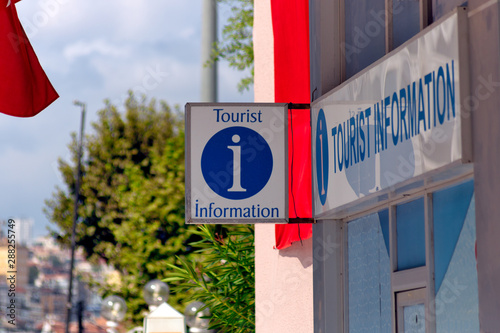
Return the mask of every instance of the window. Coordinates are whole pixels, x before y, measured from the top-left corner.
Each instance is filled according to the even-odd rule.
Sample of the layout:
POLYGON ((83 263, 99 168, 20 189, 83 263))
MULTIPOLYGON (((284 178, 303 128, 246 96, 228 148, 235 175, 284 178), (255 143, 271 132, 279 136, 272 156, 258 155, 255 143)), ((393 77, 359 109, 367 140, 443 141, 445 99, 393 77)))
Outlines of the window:
POLYGON ((446 187, 439 185, 432 189, 425 189, 388 203, 386 208, 363 214, 353 219, 347 219, 346 246, 345 286, 347 298, 345 307, 347 314, 347 332, 392 332, 394 327, 396 332, 479 332, 477 278, 475 252, 475 211, 472 179, 446 187))
POLYGON ((425 306, 426 292, 425 288, 421 288, 413 290, 396 293, 397 314, 398 332, 424 333, 426 329, 425 322, 425 306))
POLYGON ((344 0, 343 4, 345 12, 345 32, 344 41, 341 45, 341 52, 344 58, 345 68, 345 79, 348 79, 412 37, 429 24, 431 17, 430 12, 431 8, 428 4, 429 0, 358 0, 350 1, 344 0))
POLYGON ((424 201, 423 197, 407 203, 401 204, 396 206, 397 244, 397 269, 402 270, 420 267, 426 265, 425 250, 425 230, 424 201))
POLYGON ((478 293, 476 260, 475 255, 476 236, 475 229, 475 201, 473 189, 473 181, 465 183, 438 191, 433 196, 434 253, 435 279, 435 301, 433 305, 436 317, 436 332, 454 332, 458 333, 473 332, 479 332, 478 307, 478 293))
POLYGON ((385 38, 386 33, 385 14, 385 0, 372 0, 348 1, 345 2, 345 42, 342 50, 345 57, 346 69, 346 78, 349 78, 375 61, 380 58, 386 53, 385 38))
POLYGON ((420 31, 420 5, 419 0, 392 0, 392 25, 393 23, 392 32, 392 47, 396 48, 415 35, 420 31))
POLYGON ((451 12, 455 7, 462 6, 467 6, 467 1, 459 0, 432 0, 432 11, 433 21, 436 21, 447 13, 451 12))
POLYGON ((349 332, 390 332, 392 323, 390 279, 391 269, 389 255, 389 243, 388 234, 389 224, 387 210, 365 216, 353 221, 348 224, 348 268, 349 280, 348 285, 349 321, 349 332))

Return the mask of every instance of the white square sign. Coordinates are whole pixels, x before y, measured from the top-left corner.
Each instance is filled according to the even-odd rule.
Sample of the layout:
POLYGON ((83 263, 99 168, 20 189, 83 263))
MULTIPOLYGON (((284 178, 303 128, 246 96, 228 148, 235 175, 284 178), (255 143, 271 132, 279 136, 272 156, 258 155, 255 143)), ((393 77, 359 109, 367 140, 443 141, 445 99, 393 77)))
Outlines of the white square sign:
POLYGON ((186 223, 231 223, 235 224, 260 223, 288 223, 288 187, 287 134, 288 130, 287 119, 287 104, 197 103, 187 103, 186 108, 186 223))

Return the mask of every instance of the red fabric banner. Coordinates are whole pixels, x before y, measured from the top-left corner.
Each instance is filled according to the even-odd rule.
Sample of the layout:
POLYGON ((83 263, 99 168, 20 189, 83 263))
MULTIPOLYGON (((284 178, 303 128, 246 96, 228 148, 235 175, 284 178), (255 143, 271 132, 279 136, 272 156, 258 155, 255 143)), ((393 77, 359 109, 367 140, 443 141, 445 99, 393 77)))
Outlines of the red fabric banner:
POLYGON ((19 20, 14 3, 20 0, 0 0, 0 104, 0 112, 13 116, 20 117, 30 117, 39 113, 59 97, 43 70, 22 26, 19 20))
MULTIPOLYGON (((310 103, 309 37, 309 15, 308 0, 271 0, 272 19, 274 36, 275 95, 275 103, 310 103)), ((311 188, 311 150, 310 127, 310 110, 289 110, 289 218, 312 218, 311 188)), ((294 242, 312 237, 312 224, 289 224, 287 225, 276 225, 275 229, 276 237, 276 249, 282 249, 288 247, 294 242)))

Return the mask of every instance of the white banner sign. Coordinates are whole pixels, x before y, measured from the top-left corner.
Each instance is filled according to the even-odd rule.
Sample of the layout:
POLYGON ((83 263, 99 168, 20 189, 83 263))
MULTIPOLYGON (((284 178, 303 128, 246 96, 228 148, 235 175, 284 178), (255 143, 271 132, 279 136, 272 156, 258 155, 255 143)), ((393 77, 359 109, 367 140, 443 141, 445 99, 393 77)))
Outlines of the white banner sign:
POLYGON ((452 164, 470 161, 470 127, 468 114, 461 105, 461 101, 468 93, 466 13, 460 8, 456 13, 417 36, 355 77, 312 104, 312 153, 314 217, 325 217, 360 199, 395 187, 413 178, 452 164))
POLYGON ((188 103, 186 107, 186 223, 271 223, 288 222, 288 175, 287 152, 287 108, 286 104, 188 103))

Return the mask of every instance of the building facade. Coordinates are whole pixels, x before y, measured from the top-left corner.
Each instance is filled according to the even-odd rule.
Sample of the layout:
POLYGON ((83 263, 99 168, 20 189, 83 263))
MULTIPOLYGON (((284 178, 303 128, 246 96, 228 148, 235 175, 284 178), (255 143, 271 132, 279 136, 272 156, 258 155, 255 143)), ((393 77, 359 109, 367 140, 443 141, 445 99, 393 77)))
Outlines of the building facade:
MULTIPOLYGON (((28 248, 24 246, 17 245, 15 249, 14 257, 15 263, 16 287, 24 289, 28 286, 29 274, 29 267, 24 263, 28 263, 29 252, 28 248), (16 263, 21 263, 19 265, 16 263)), ((6 283, 6 279, 9 275, 8 272, 13 270, 10 269, 9 254, 13 255, 12 254, 12 247, 8 247, 8 240, 8 238, 0 239, 0 283, 6 283), (11 250, 11 253, 8 251, 11 250)))
MULTIPOLYGON (((271 252, 270 226, 256 226, 257 331, 296 332, 498 332, 500 328, 500 270, 499 215, 500 179, 497 166, 500 161, 499 138, 500 34, 498 1, 462 1, 446 0, 424 1, 372 0, 368 1, 310 0, 309 6, 311 110, 314 227, 311 243, 293 244, 291 250, 271 252)), ((272 56, 266 36, 272 35, 269 1, 256 1, 255 31, 256 67, 255 85, 257 102, 272 101, 272 56)))

